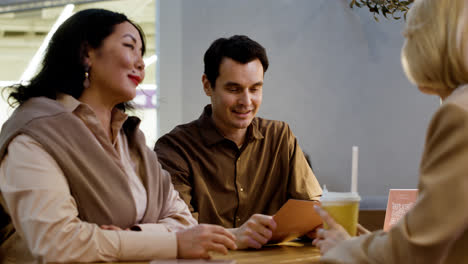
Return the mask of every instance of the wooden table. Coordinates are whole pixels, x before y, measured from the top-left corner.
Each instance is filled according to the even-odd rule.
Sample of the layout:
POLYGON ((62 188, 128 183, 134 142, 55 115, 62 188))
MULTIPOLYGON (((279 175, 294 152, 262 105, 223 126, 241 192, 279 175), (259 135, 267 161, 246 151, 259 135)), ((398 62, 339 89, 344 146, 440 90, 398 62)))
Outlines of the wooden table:
POLYGON ((289 245, 277 246, 266 246, 258 250, 243 250, 229 251, 228 255, 214 254, 212 256, 212 260, 185 260, 181 259, 177 260, 156 260, 149 262, 139 262, 125 263, 121 262, 118 264, 205 264, 209 263, 216 264, 226 264, 230 263, 245 264, 314 264, 319 263, 320 254, 318 249, 310 244, 312 243, 293 243, 289 245))
POLYGON ((229 251, 228 255, 214 255, 213 260, 224 259, 228 259, 235 260, 237 264, 268 264, 272 263, 293 264, 306 264, 319 263, 320 254, 319 250, 310 243, 291 246, 268 246, 258 250, 245 250, 229 251))

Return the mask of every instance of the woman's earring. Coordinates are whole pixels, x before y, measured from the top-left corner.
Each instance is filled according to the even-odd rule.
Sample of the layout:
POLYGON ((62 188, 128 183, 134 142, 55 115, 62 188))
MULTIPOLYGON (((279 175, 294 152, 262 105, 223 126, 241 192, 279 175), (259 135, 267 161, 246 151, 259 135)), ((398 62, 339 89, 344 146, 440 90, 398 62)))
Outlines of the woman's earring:
POLYGON ((89 66, 86 66, 85 69, 84 77, 85 77, 83 84, 83 86, 85 89, 89 87, 90 83, 89 76, 89 66))

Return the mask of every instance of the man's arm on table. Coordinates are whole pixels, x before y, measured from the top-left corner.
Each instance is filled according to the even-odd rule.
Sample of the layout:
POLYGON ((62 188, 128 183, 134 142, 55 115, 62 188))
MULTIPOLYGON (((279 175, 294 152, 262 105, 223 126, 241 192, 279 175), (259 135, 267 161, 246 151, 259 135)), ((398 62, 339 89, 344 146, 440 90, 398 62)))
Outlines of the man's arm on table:
MULTIPOLYGON (((289 177, 289 181, 288 198, 307 200, 313 200, 318 201, 322 193, 321 189, 316 178, 307 162, 304 155, 297 142, 297 140, 289 128, 289 126, 286 126, 287 131, 288 149, 289 150, 288 157, 290 166, 289 177)), ((237 237, 237 244, 239 248, 245 248, 249 247, 254 248, 258 248, 267 243, 272 236, 273 231, 276 229, 276 224, 272 216, 263 215, 259 214, 255 214, 239 228, 230 229, 237 237)))
MULTIPOLYGON (((322 194, 322 190, 319 183, 314 174, 307 161, 303 151, 300 147, 297 139, 294 135, 289 126, 286 126, 287 129, 290 171, 289 170, 288 198, 307 200, 319 201, 322 194)), ((316 237, 316 232, 317 228, 313 229, 306 236, 312 239, 316 237)))

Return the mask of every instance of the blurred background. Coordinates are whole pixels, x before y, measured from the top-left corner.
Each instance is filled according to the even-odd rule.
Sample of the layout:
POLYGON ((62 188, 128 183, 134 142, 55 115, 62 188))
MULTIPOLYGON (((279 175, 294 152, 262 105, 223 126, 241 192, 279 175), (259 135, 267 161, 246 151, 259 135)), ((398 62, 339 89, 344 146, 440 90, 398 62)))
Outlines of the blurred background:
MULTIPOLYGON (((135 113, 143 119, 142 127, 147 137, 147 144, 152 147, 157 138, 181 123, 189 122, 198 117, 209 100, 204 94, 201 83, 204 52, 215 39, 240 34, 247 35, 266 47, 271 66, 265 74, 264 97, 259 117, 286 121, 291 127, 301 147, 310 157, 313 169, 319 181, 333 191, 348 191, 350 187, 352 146, 359 146, 359 173, 358 190, 363 198, 361 208, 384 208, 389 188, 417 188, 418 168, 427 125, 440 102, 437 98, 421 94, 405 77, 400 62, 400 51, 404 41, 401 33, 405 21, 381 18, 378 23, 366 8, 350 8, 348 0, 134 0, 108 1, 2 1, 0 3, 0 80, 3 84, 19 81, 53 25, 68 4, 74 4, 73 12, 86 8, 97 7, 123 12, 144 28, 148 45, 146 59, 153 62, 148 64, 146 78, 135 101, 140 107, 135 113)), ((0 123, 6 119, 11 111, 1 99, 0 123)))
MULTIPOLYGON (((30 78, 40 66, 40 62, 32 59, 43 54, 41 46, 48 43, 47 37, 54 25, 60 24, 59 15, 67 17, 74 13, 87 8, 102 8, 124 13, 131 19, 141 26, 146 35, 147 47, 145 61, 147 65, 145 79, 138 89, 137 96, 134 101, 138 107, 133 114, 138 115, 142 120, 141 126, 145 133, 148 145, 153 146, 157 137, 157 131, 156 64, 157 60, 156 49, 156 23, 156 2, 152 0, 110 1, 67 1, 63 0, 53 1, 9 0, 0 0, 0 7, 0 86, 16 83, 22 80, 30 78)), ((6 103, 7 91, 1 93, 0 108, 0 125, 4 122, 13 111, 6 103)))

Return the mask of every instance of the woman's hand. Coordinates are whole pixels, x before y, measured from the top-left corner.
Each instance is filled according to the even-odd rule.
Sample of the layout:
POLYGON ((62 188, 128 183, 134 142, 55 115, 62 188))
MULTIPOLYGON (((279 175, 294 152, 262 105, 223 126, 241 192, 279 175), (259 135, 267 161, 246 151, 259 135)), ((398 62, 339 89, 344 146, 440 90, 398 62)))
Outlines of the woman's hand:
POLYGON ((205 224, 200 224, 193 227, 180 231, 176 233, 178 249, 178 258, 198 258, 209 259, 210 257, 209 252, 211 251, 223 254, 227 254, 229 249, 235 250, 237 247, 235 241, 236 240, 235 236, 221 226, 205 224))
POLYGON ((360 224, 358 222, 357 227, 357 236, 366 235, 366 234, 370 234, 371 232, 360 224))
POLYGON ((351 238, 351 237, 344 228, 340 225, 324 210, 318 206, 314 206, 314 208, 321 217, 324 223, 328 225, 328 230, 321 228, 317 230, 317 236, 312 243, 319 248, 322 255, 342 241, 346 240, 351 238))

